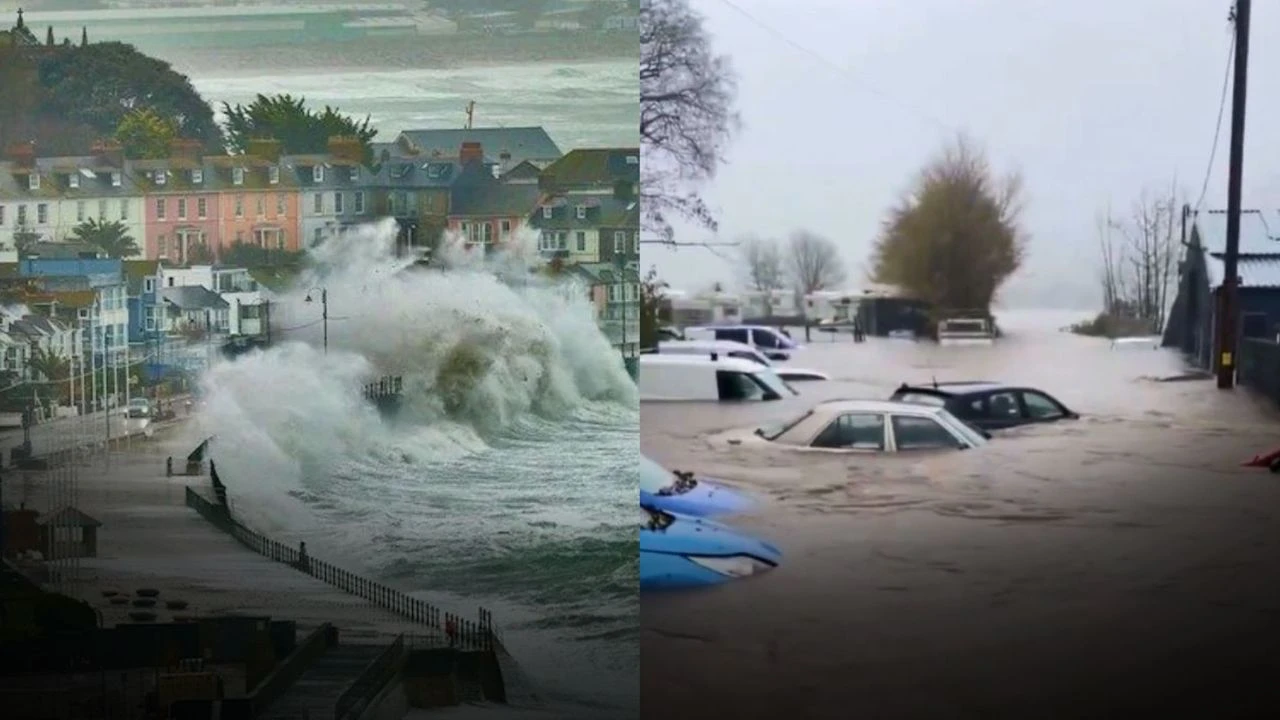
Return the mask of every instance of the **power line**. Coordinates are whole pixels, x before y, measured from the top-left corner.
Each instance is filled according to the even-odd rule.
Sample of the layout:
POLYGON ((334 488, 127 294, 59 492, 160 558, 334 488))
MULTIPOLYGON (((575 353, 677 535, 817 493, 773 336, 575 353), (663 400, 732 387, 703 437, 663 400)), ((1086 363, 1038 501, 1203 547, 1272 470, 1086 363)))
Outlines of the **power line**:
POLYGON ((720 2, 785 44, 825 65, 830 69, 850 80, 861 85, 870 92, 897 105, 949 134, 959 130, 955 126, 942 120, 927 111, 888 92, 857 76, 847 68, 838 65, 819 53, 790 38, 783 33, 744 9, 731 0, 720 0, 720 2))
MULTIPOLYGON (((1201 208, 1206 195, 1216 157, 1216 150, 1218 146, 1233 65, 1235 46, 1235 33, 1232 32, 1227 54, 1219 104, 1209 159, 1201 189, 1193 214, 1197 214, 1201 208)), ((1229 24, 1234 25, 1234 11, 1229 24)))

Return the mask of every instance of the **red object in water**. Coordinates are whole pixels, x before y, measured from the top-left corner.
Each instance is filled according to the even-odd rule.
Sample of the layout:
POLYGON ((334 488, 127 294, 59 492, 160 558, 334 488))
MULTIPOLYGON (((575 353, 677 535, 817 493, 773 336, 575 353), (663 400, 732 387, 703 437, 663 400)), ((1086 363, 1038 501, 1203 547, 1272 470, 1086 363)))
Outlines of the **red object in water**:
POLYGON ((1257 455, 1252 459, 1243 463, 1242 466, 1247 467, 1270 467, 1276 460, 1280 459, 1280 448, 1264 455, 1257 455))

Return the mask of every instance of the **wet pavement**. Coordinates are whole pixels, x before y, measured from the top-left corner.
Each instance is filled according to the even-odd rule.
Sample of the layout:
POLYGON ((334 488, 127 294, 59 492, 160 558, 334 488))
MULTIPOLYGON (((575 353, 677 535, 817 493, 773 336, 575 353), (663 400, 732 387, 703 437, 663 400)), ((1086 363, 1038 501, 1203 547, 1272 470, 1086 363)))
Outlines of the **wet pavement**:
POLYGON ((1180 357, 1162 350, 1126 348, 1057 331, 1079 317, 1046 313, 1000 314, 1008 336, 993 347, 947 347, 876 338, 864 344, 817 334, 791 364, 831 373, 831 383, 796 383, 802 397, 754 405, 642 404, 642 447, 648 456, 668 466, 721 478, 762 498, 757 510, 730 523, 776 542, 785 553, 783 566, 761 577, 694 592, 642 597, 642 692, 645 717, 824 718, 1072 718, 1133 717, 1188 711, 1220 717, 1276 717, 1279 674, 1280 565, 1280 476, 1239 466, 1244 459, 1280 446, 1280 414, 1244 391, 1219 392, 1212 379, 1157 383, 1184 370, 1180 357), (886 398, 901 381, 928 382, 932 379, 1021 382, 1050 392, 1084 417, 1079 420, 1008 431, 978 450, 918 456, 856 457, 727 444, 722 433, 797 414, 819 400, 840 397, 886 398))

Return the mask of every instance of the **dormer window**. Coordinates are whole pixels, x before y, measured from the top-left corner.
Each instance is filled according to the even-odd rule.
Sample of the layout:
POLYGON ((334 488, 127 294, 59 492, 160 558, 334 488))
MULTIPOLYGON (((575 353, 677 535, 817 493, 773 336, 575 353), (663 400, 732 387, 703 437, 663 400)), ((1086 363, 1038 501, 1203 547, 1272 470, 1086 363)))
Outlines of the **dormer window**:
POLYGON ((163 170, 156 170, 153 175, 155 184, 162 186, 166 184, 167 178, 167 173, 163 170))
POLYGON ((279 183, 280 175, 280 169, 276 166, 270 166, 268 169, 268 180, 270 184, 274 185, 279 183))
POLYGON ((110 181, 112 187, 121 187, 122 183, 122 174, 118 171, 114 171, 110 173, 110 181))
POLYGON ((638 156, 634 155, 627 155, 625 161, 627 165, 639 165, 639 160, 638 156))
POLYGON ((36 172, 32 172, 28 177, 28 185, 30 190, 40 190, 40 175, 36 172))
POLYGON ((586 219, 587 211, 586 206, 582 205, 578 205, 576 208, 576 217, 578 220, 582 220, 586 219))
POLYGON ((244 168, 237 167, 232 169, 232 179, 233 185, 243 185, 244 181, 244 168))
POLYGON ((324 181, 324 165, 316 165, 312 167, 312 179, 316 184, 324 181))
POLYGON ((192 184, 202 184, 203 180, 203 169, 191 169, 191 180, 192 184))
POLYGON ((551 219, 553 216, 553 208, 550 206, 544 206, 542 209, 542 217, 545 219, 551 219))
POLYGON ((69 188, 76 189, 80 187, 80 177, 78 173, 75 173, 68 175, 68 184, 69 188))
POLYGON ((358 166, 354 166, 350 168, 350 181, 354 182, 358 181, 360 174, 358 166))

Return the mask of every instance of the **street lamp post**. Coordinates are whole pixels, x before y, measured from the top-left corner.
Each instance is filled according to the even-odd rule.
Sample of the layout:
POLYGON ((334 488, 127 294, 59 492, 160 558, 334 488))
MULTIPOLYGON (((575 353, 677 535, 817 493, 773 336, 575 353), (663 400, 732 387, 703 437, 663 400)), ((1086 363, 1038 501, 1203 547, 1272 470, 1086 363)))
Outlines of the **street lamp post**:
MULTIPOLYGON (((327 293, 327 289, 322 287, 320 290, 320 301, 322 308, 322 316, 323 350, 327 356, 328 339, 327 324, 328 316, 327 293)), ((309 291, 305 298, 305 302, 309 303, 313 302, 312 296, 309 291)))

